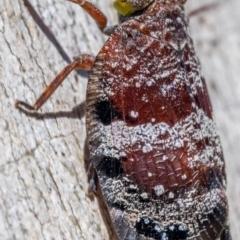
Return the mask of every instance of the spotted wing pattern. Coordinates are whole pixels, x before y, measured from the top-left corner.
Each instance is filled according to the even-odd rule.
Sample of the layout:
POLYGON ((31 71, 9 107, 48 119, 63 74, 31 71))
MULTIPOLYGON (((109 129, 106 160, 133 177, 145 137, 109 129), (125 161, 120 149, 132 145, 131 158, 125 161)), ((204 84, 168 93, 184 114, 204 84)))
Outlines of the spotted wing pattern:
POLYGON ((228 214, 228 209, 225 191, 225 176, 223 155, 212 114, 212 110, 204 80, 200 73, 200 66, 194 50, 192 41, 188 33, 188 21, 185 16, 181 5, 162 1, 157 1, 140 16, 132 17, 120 25, 105 44, 98 55, 90 75, 87 97, 87 124, 91 157, 97 172, 102 192, 120 240, 155 239, 164 239, 229 240, 226 229, 220 238, 221 233, 225 227, 228 214))

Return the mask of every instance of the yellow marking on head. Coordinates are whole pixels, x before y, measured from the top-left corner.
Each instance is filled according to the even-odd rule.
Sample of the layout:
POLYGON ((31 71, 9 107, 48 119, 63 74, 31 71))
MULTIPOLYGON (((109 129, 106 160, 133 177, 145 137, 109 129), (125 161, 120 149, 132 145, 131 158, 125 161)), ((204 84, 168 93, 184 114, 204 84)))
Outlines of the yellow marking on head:
POLYGON ((136 11, 136 10, 131 7, 130 3, 125 2, 121 2, 121 0, 116 0, 114 3, 114 7, 120 14, 124 16, 128 16, 132 14, 132 13, 136 11))

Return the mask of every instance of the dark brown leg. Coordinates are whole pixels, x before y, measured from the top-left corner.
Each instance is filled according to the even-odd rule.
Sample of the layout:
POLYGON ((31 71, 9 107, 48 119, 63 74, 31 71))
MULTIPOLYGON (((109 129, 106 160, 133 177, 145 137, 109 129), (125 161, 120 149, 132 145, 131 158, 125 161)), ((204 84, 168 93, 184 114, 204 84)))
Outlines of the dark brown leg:
MULTIPOLYGON (((86 70, 90 70, 94 62, 95 58, 95 57, 92 56, 87 54, 82 54, 84 55, 81 55, 63 69, 55 78, 50 84, 44 91, 36 101, 34 105, 34 109, 37 110, 46 102, 58 87, 67 77, 73 70, 78 69, 86 70)), ((22 106, 22 103, 16 100, 15 105, 17 107, 21 104, 22 106)))

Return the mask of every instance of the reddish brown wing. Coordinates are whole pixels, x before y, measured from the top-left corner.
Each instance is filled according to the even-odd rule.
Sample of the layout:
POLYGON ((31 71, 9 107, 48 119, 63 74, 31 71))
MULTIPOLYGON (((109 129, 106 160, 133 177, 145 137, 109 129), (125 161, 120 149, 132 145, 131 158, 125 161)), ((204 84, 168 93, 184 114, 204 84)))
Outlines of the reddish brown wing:
POLYGON ((170 6, 168 11, 158 12, 159 7, 156 3, 154 7, 144 14, 122 24, 106 43, 98 55, 90 76, 87 98, 87 120, 91 158, 97 171, 101 188, 120 239, 171 239, 217 239, 224 227, 227 217, 227 203, 223 187, 225 179, 224 166, 220 144, 215 125, 212 119, 212 112, 205 84, 200 74, 200 67, 193 48, 192 41, 187 33, 187 21, 180 6, 170 6), (146 16, 152 21, 146 21, 146 16))

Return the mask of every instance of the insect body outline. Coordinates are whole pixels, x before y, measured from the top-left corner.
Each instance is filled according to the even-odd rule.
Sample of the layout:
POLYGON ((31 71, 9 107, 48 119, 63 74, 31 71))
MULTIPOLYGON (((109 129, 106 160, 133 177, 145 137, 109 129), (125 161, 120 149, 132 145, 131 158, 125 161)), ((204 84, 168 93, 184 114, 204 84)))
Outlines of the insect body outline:
POLYGON ((38 110, 73 69, 77 68, 90 70, 87 94, 87 106, 86 117, 88 141, 90 153, 90 159, 93 164, 97 174, 101 190, 118 237, 122 240, 170 239, 225 240, 231 240, 227 223, 228 215, 228 206, 225 191, 225 166, 220 142, 213 119, 212 110, 205 83, 189 32, 188 20, 184 13, 184 1, 177 0, 133 1, 125 1, 117 0, 114 5, 121 15, 125 15, 119 25, 114 28, 107 28, 107 19, 96 7, 87 1, 70 0, 80 5, 95 19, 102 32, 111 32, 110 36, 98 54, 96 58, 90 55, 81 55, 64 69, 48 87, 33 106, 38 110))

